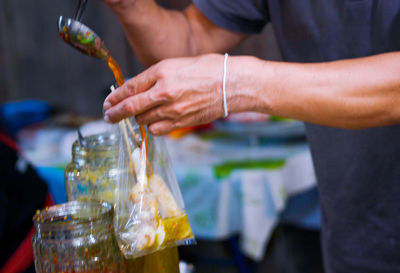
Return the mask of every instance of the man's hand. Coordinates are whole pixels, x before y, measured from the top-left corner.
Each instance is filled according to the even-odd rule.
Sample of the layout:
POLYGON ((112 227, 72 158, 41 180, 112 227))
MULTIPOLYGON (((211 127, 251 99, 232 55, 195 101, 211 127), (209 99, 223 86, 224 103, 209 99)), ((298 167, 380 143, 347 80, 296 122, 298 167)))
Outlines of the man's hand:
POLYGON ((223 74, 223 55, 210 54, 192 58, 181 58, 164 60, 150 68, 141 74, 131 79, 107 97, 104 104, 106 121, 115 122, 127 117, 135 115, 139 124, 148 124, 151 133, 158 135, 167 133, 175 128, 207 123, 223 116, 222 78, 223 74))

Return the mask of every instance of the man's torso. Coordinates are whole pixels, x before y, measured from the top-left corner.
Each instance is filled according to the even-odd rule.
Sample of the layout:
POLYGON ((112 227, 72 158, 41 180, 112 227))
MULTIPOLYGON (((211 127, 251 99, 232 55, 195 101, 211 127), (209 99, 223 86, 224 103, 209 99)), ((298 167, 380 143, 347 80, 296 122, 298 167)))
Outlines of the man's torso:
MULTIPOLYGON (((307 124, 307 133, 314 161, 321 197, 322 222, 323 226, 322 242, 327 273, 367 273, 371 272, 388 273, 400 272, 400 126, 394 126, 361 130, 347 130, 307 124)), ((268 0, 194 0, 195 4, 212 22, 231 30, 251 33, 259 31, 266 20, 271 20, 284 61, 295 62, 321 62, 368 56, 391 51, 400 51, 400 1, 394 0, 268 0)))

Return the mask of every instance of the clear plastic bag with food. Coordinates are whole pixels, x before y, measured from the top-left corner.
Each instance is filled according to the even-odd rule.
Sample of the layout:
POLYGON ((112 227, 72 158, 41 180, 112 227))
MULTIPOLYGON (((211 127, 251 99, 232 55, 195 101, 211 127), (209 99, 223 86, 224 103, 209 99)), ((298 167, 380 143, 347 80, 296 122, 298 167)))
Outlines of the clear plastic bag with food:
POLYGON ((120 173, 117 183, 115 228, 120 248, 126 257, 139 257, 168 247, 194 243, 194 237, 184 207, 183 199, 170 161, 163 137, 154 137, 146 132, 143 126, 138 126, 133 119, 125 119, 119 123, 120 135, 120 149, 118 162, 120 173))

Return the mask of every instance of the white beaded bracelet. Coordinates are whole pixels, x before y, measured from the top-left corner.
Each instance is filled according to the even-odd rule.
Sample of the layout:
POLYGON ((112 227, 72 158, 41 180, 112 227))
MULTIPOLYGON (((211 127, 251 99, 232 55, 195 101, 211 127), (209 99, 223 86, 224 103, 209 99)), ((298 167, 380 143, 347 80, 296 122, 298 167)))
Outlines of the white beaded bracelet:
POLYGON ((228 109, 226 97, 226 79, 227 67, 228 53, 225 53, 224 63, 223 80, 223 99, 224 115, 225 119, 228 115, 228 109))

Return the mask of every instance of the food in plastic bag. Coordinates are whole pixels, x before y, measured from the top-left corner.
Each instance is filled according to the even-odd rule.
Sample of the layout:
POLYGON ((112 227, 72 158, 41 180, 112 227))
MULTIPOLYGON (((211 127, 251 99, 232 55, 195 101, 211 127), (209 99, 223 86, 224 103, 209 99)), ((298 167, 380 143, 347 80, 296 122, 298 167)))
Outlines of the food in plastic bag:
POLYGON ((118 165, 121 172, 117 182, 115 226, 120 247, 126 257, 139 257, 163 249, 167 247, 194 243, 194 237, 184 207, 183 199, 168 156, 165 144, 162 138, 149 136, 146 139, 146 133, 142 129, 139 134, 138 126, 132 126, 133 120, 122 120, 119 125, 121 133, 119 160, 118 165))

